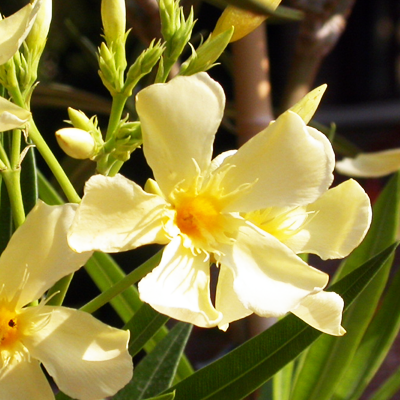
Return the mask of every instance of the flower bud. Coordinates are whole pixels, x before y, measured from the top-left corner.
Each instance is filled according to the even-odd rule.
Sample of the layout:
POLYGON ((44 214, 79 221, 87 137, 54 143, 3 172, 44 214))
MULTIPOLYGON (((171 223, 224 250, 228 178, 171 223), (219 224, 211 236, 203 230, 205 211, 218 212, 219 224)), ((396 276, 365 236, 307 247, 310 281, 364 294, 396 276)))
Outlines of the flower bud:
MULTIPOLYGON (((231 6, 227 6, 218 21, 214 30, 213 35, 218 35, 234 26, 234 34, 232 35, 231 42, 237 41, 250 33, 258 27, 261 23, 267 19, 267 15, 256 14, 252 12, 231 6)), ((269 0, 265 3, 272 11, 276 9, 282 0, 269 0)))
POLYGON ((94 140, 92 136, 87 132, 83 130, 75 128, 64 128, 56 131, 56 138, 59 145, 64 152, 68 155, 73 158, 80 159, 87 159, 92 157, 95 155, 96 145, 94 140))
POLYGON ((52 0, 41 0, 41 4, 34 23, 31 30, 26 39, 26 42, 29 48, 32 49, 37 48, 39 53, 40 54, 44 47, 46 42, 49 30, 52 17, 52 0))
POLYGON ((111 42, 123 37, 125 35, 126 27, 126 13, 125 0, 102 0, 101 5, 101 13, 104 32, 107 43, 111 42))

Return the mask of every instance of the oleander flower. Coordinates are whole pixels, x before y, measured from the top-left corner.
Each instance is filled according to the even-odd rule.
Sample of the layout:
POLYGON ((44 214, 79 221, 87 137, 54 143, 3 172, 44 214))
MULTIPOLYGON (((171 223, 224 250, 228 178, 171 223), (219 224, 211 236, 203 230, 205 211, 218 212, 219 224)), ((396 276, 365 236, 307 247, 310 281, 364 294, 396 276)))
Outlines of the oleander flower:
POLYGON ((48 206, 40 202, 29 214, 25 222, 14 234, 0 258, 0 383, 2 400, 54 400, 54 394, 41 368, 41 363, 62 391, 74 398, 88 400, 102 399, 115 393, 129 381, 132 375, 132 361, 127 351, 128 332, 113 328, 97 320, 90 314, 69 308, 46 305, 46 300, 42 300, 37 306, 28 306, 41 297, 47 289, 64 276, 73 272, 83 265, 92 253, 75 254, 67 245, 66 234, 76 210, 76 205, 48 206))
POLYGON ((325 136, 315 129, 307 127, 301 116, 308 120, 320 97, 308 99, 314 104, 303 104, 286 112, 238 150, 224 153, 211 160, 214 137, 223 116, 225 98, 222 88, 204 72, 187 77, 178 77, 165 84, 153 85, 139 92, 136 104, 142 127, 144 153, 156 180, 150 180, 144 189, 120 175, 114 177, 94 176, 86 184, 84 196, 69 233, 69 244, 78 252, 97 249, 106 252, 126 251, 148 243, 166 244, 160 264, 139 282, 140 298, 161 313, 203 327, 218 326, 225 330, 229 323, 253 313, 266 317, 283 315, 292 312, 317 329, 335 335, 343 335, 344 329, 340 326, 343 302, 338 294, 322 291, 328 281, 328 275, 308 265, 295 253, 314 253, 325 259, 344 257, 361 242, 370 224, 371 214, 369 199, 361 187, 352 179, 328 191, 333 179, 334 157, 331 145, 325 136), (215 306, 210 297, 210 263, 215 263, 219 268, 215 306))

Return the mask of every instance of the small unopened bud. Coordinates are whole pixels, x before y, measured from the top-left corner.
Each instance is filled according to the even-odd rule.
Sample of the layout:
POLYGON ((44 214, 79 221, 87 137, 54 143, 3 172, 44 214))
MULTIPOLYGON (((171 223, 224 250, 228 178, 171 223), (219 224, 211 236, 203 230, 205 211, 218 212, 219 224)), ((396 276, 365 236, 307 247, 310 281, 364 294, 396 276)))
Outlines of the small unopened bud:
POLYGON ((101 13, 104 32, 107 43, 114 41, 121 38, 125 35, 126 27, 126 11, 125 0, 102 0, 101 5, 101 13))
POLYGON ((30 49, 38 48, 40 53, 42 51, 46 42, 49 30, 52 17, 52 0, 41 0, 41 4, 34 23, 31 30, 26 39, 26 43, 30 49))
POLYGON ((73 158, 80 159, 87 159, 92 157, 95 155, 96 145, 94 140, 92 136, 87 132, 83 130, 75 128, 64 128, 56 131, 56 138, 59 145, 64 152, 68 155, 73 158))
MULTIPOLYGON (((253 31, 267 19, 267 15, 255 14, 255 13, 232 6, 227 6, 219 19, 213 32, 214 36, 219 34, 229 29, 233 26, 235 29, 230 41, 233 42, 239 40, 253 31)), ((277 8, 281 1, 282 0, 268 0, 264 3, 273 11, 277 8)))

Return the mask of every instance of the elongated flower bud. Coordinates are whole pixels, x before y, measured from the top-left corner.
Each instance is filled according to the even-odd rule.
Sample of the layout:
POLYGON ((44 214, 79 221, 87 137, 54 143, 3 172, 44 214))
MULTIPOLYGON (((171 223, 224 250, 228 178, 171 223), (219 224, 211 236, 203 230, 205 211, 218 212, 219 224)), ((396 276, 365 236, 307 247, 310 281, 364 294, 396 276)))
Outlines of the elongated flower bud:
POLYGON ((73 158, 80 159, 86 159, 90 158, 94 156, 96 147, 95 142, 92 136, 87 132, 83 130, 75 128, 64 128, 56 131, 56 138, 59 145, 64 152, 68 155, 73 158))
POLYGON ((101 14, 104 31, 105 36, 107 43, 117 40, 118 38, 122 38, 125 34, 126 28, 126 8, 124 0, 102 0, 101 7, 101 14))

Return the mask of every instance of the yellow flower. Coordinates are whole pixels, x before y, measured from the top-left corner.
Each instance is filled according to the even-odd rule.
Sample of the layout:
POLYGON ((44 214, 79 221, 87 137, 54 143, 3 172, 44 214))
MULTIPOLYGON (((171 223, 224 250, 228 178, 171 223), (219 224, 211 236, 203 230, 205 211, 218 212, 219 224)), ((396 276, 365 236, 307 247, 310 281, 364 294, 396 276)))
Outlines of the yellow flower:
POLYGON ((32 27, 38 12, 41 6, 41 0, 37 0, 32 3, 30 3, 9 17, 0 20, 0 65, 4 64, 16 53, 30 31, 32 27))
MULTIPOLYGON (((141 91, 137 97, 137 109, 142 126, 144 154, 154 174, 155 181, 151 180, 144 191, 139 186, 120 175, 114 177, 94 176, 87 183, 84 196, 69 233, 69 244, 77 251, 99 250, 107 252, 125 251, 148 243, 167 244, 159 265, 139 283, 140 298, 163 314, 204 327, 217 326, 225 330, 229 323, 253 313, 266 317, 283 315, 290 311, 318 329, 336 336, 345 332, 340 326, 343 302, 338 294, 323 292, 329 277, 305 263, 295 254, 306 252, 319 254, 323 258, 344 257, 361 242, 370 224, 371 214, 369 198, 353 179, 328 191, 333 179, 334 154, 330 143, 322 133, 307 126, 300 115, 289 110, 238 150, 226 152, 211 160, 214 137, 223 116, 225 98, 222 88, 204 72, 187 77, 178 77, 165 84, 155 84, 141 91), (215 262, 219 269, 215 307, 210 298, 210 262, 215 262)), ((307 120, 313 106, 305 103, 319 100, 320 96, 311 96, 299 107, 307 120)))
POLYGON ((2 97, 0 97, 0 132, 1 132, 24 126, 31 117, 30 111, 24 109, 9 101, 2 97))
POLYGON ((76 205, 48 206, 41 202, 31 211, 23 225, 16 231, 0 258, 0 376, 1 398, 7 400, 54 400, 53 392, 41 368, 41 362, 62 391, 76 399, 93 400, 100 399, 114 394, 128 382, 132 375, 132 361, 127 351, 129 332, 109 327, 88 314, 80 311, 64 307, 48 306, 44 300, 37 306, 26 306, 42 296, 46 290, 64 276, 75 271, 86 262, 92 253, 76 254, 67 245, 66 234, 76 210, 76 205))

